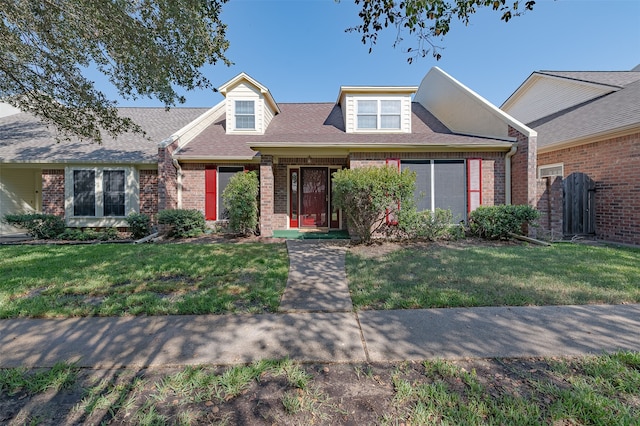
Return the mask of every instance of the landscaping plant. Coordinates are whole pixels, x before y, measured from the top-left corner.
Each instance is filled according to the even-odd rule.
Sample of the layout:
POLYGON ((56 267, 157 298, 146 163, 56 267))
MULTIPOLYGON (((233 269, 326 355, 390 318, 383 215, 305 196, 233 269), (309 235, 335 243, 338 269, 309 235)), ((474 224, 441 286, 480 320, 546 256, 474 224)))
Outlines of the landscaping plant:
POLYGON ((152 229, 151 220, 150 216, 142 213, 132 213, 127 216, 126 220, 129 226, 130 233, 132 238, 137 240, 145 237, 150 234, 152 229))
POLYGON ((415 185, 415 172, 405 170, 398 172, 397 168, 386 166, 381 167, 371 166, 367 167, 338 170, 333 175, 333 197, 334 207, 342 210, 348 222, 348 226, 351 233, 364 243, 370 243, 373 235, 377 232, 388 233, 394 230, 395 223, 399 208, 410 208, 413 204, 413 196, 415 185))
POLYGON ((32 214, 9 214, 5 215, 4 220, 7 223, 27 231, 27 234, 37 239, 56 239, 65 229, 65 224, 64 219, 54 215, 48 214, 30 213, 32 214))
POLYGON ((475 209, 470 215, 469 221, 470 229, 473 234, 486 239, 508 239, 510 233, 517 234, 522 234, 523 225, 531 225, 539 216, 539 212, 532 207, 527 205, 497 205, 495 206, 481 206, 475 209))
POLYGON ((163 210, 158 213, 158 223, 164 225, 168 225, 168 236, 178 238, 185 238, 198 236, 204 232, 206 228, 206 224, 204 216, 199 210, 193 210, 178 209, 174 210, 163 210))
POLYGON ((257 175, 255 171, 251 171, 244 173, 237 173, 231 177, 222 195, 224 206, 229 211, 229 228, 234 232, 245 235, 256 233, 258 222, 258 203, 259 183, 257 175))

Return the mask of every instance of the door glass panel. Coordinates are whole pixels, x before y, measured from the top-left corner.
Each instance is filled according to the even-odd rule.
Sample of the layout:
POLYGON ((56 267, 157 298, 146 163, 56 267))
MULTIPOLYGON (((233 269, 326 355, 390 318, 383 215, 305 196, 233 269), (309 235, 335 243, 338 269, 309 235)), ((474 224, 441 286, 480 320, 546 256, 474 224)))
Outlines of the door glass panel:
POLYGON ((301 171, 301 186, 302 196, 301 215, 302 221, 301 226, 312 227, 326 227, 328 222, 327 219, 328 202, 327 197, 328 169, 324 168, 303 168, 301 171))

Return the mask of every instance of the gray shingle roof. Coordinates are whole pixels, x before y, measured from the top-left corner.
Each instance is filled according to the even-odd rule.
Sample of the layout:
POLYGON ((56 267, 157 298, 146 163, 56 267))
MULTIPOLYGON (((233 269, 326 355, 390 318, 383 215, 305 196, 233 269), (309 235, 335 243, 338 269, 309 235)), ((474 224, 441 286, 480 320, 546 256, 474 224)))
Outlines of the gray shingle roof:
POLYGON ((147 132, 146 138, 140 134, 126 133, 115 139, 106 135, 102 144, 74 139, 59 143, 55 142, 55 129, 49 128, 38 119, 30 114, 22 113, 0 118, 0 162, 69 163, 89 162, 108 163, 112 162, 125 163, 157 163, 157 144, 167 138, 205 112, 206 108, 172 108, 169 112, 162 108, 120 108, 121 114, 132 119, 147 132))
POLYGON ((636 81, 640 80, 640 72, 632 71, 539 71, 536 73, 541 74, 565 78, 569 79, 606 85, 620 88, 636 81))
MULTIPOLYGON (((581 104, 553 114, 527 124, 538 132, 538 147, 540 148, 567 141, 571 141, 606 132, 631 126, 640 126, 640 72, 629 72, 623 74, 635 74, 635 81, 628 83, 621 89, 581 104)), ((630 76, 624 78, 631 80, 630 76)))
POLYGON ((251 156, 257 154, 249 148, 249 144, 281 144, 293 147, 311 147, 324 144, 343 144, 348 147, 356 147, 360 145, 390 144, 427 146, 454 145, 502 146, 510 147, 512 143, 502 140, 454 134, 423 107, 417 103, 412 103, 412 132, 407 134, 366 134, 346 133, 341 107, 333 103, 293 103, 280 105, 281 114, 276 115, 263 135, 227 135, 225 127, 225 116, 204 130, 176 154, 177 158, 213 158, 251 156))

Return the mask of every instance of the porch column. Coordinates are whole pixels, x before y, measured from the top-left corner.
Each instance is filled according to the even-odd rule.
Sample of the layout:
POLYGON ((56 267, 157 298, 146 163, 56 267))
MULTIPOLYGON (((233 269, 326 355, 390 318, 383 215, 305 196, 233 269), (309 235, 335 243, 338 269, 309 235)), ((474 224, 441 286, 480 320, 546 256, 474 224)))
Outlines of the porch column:
POLYGON ((273 235, 274 198, 274 184, 273 161, 273 157, 269 155, 261 155, 260 174, 260 228, 261 236, 269 237, 273 235))

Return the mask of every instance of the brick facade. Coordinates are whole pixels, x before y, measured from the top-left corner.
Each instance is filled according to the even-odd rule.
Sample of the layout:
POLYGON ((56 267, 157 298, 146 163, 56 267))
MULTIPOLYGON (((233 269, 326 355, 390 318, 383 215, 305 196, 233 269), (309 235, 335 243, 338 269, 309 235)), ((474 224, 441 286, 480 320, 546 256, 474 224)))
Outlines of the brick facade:
POLYGON ((529 205, 535 207, 537 202, 536 191, 537 193, 537 169, 536 165, 537 145, 537 138, 524 135, 514 128, 509 127, 508 135, 517 139, 517 153, 511 157, 511 204, 518 205, 529 205))
POLYGON ((160 146, 158 149, 158 210, 173 209, 177 209, 178 205, 177 182, 177 171, 173 163, 173 159, 172 154, 177 147, 179 141, 175 141, 166 146, 160 146))
POLYGON ((640 132, 629 135, 541 154, 537 157, 539 166, 558 163, 564 163, 564 177, 576 172, 585 173, 596 182, 596 237, 601 240, 640 245, 640 132))
POLYGON ((388 158, 398 158, 402 160, 415 159, 426 160, 437 159, 441 160, 452 159, 482 158, 482 204, 487 205, 504 204, 505 200, 505 153, 501 152, 439 152, 441 153, 415 152, 402 153, 394 152, 382 152, 368 153, 364 152, 362 153, 351 153, 349 167, 354 168, 366 166, 378 166, 385 165, 388 158))
POLYGON ((64 169, 44 169, 42 172, 42 212, 45 214, 52 214, 61 217, 65 217, 65 174, 64 169))
POLYGON ((260 171, 260 225, 260 232, 262 236, 268 237, 273 235, 274 226, 275 226, 273 219, 274 211, 274 187, 273 157, 268 155, 263 155, 261 158, 260 171))
POLYGON ((547 240, 561 240, 563 236, 563 179, 560 177, 550 177, 537 180, 537 202, 536 207, 540 214, 540 218, 537 222, 538 226, 532 229, 533 236, 547 240))
POLYGON ((155 217, 158 211, 158 170, 141 170, 139 180, 140 187, 139 191, 140 195, 140 213, 148 215, 155 221, 155 217))
POLYGON ((193 209, 201 211, 204 215, 205 211, 205 172, 206 164, 202 163, 187 163, 181 164, 182 174, 181 187, 182 195, 182 209, 193 209))

